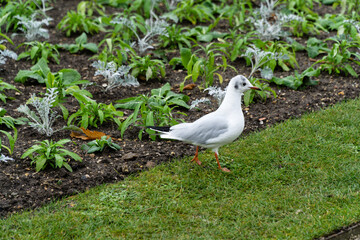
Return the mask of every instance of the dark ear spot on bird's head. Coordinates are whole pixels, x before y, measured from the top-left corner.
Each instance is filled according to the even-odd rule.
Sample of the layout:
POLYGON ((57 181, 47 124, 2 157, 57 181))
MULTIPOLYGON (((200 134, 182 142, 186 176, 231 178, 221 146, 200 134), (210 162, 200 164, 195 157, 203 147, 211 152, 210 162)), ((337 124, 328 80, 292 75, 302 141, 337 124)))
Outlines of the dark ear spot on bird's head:
POLYGON ((238 82, 237 84, 236 82, 234 88, 237 89, 239 88, 238 82))

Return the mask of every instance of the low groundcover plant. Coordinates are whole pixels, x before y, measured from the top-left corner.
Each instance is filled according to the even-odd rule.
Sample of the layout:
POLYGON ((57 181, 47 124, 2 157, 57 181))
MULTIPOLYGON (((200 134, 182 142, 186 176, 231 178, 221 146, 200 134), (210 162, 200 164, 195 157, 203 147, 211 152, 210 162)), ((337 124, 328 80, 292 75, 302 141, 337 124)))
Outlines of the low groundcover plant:
POLYGON ((68 139, 63 139, 57 142, 53 142, 52 140, 37 141, 40 144, 34 145, 27 150, 21 157, 23 159, 29 156, 32 160, 31 164, 36 163, 36 171, 39 172, 40 170, 44 170, 49 164, 53 168, 61 168, 63 165, 68 171, 72 172, 72 168, 67 162, 65 156, 68 156, 72 158, 77 161, 82 161, 81 157, 77 154, 63 148, 65 143, 72 141, 68 139))

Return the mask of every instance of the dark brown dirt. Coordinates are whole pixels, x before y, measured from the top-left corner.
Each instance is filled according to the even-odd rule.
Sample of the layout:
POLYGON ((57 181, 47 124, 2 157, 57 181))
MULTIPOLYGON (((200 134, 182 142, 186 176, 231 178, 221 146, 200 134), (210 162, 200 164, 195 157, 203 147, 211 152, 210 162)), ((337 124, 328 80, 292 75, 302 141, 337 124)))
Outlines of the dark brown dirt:
MULTIPOLYGON (((9 214, 26 209, 36 208, 52 200, 79 193, 97 185, 123 180, 126 176, 152 167, 160 163, 174 161, 179 158, 193 154, 196 148, 183 143, 163 140, 159 141, 152 141, 145 135, 142 141, 137 139, 137 133, 140 129, 134 129, 125 134, 124 139, 116 142, 123 148, 118 152, 106 150, 102 153, 86 154, 79 149, 84 140, 74 139, 66 148, 79 154, 84 159, 81 163, 73 161, 69 162, 73 169, 72 174, 64 169, 54 169, 48 168, 44 171, 36 172, 29 159, 23 160, 19 157, 37 141, 47 139, 28 126, 18 126, 19 135, 13 156, 15 160, 7 163, 0 162, 0 217, 5 217, 9 214)), ((254 131, 260 130, 291 118, 297 118, 305 113, 318 110, 347 99, 357 98, 360 92, 359 79, 347 76, 337 76, 324 73, 318 77, 319 84, 299 91, 272 85, 278 96, 277 98, 268 98, 266 102, 259 102, 243 108, 245 116, 246 127, 242 136, 254 131)), ((170 82, 176 92, 176 85, 180 83, 186 75, 184 71, 167 68, 167 74, 164 80, 158 81, 142 82, 139 88, 117 88, 110 92, 105 94, 99 86, 105 81, 99 77, 94 77, 94 68, 90 66, 93 61, 88 59, 92 55, 87 53, 73 54, 61 51, 60 65, 50 64, 50 68, 54 72, 64 68, 73 68, 80 72, 82 78, 99 84, 88 88, 98 102, 110 103, 122 98, 149 93, 151 89, 160 87, 166 82, 170 82)), ((6 104, 0 101, 0 106, 6 109, 9 115, 16 117, 22 116, 15 109, 26 102, 31 93, 44 92, 44 86, 34 83, 20 84, 12 81, 20 69, 28 69, 32 66, 30 61, 17 61, 8 60, 7 64, 2 66, 4 70, 0 74, 3 80, 15 85, 22 93, 16 94, 10 90, 6 95, 15 97, 15 100, 8 100, 6 104)), ((76 8, 78 1, 57 0, 53 9, 47 13, 55 20, 49 28, 51 35, 49 42, 54 43, 74 42, 75 36, 68 38, 55 27, 68 10, 76 8)), ((207 113, 216 109, 216 104, 214 100, 212 106, 205 106, 201 110, 187 111, 187 116, 182 117, 187 121, 192 121, 207 113)), ((116 138, 120 138, 120 134, 115 124, 107 122, 95 130, 104 132, 116 138)), ((301 71, 312 65, 305 52, 298 52, 297 58, 301 71)), ((231 64, 243 75, 249 74, 250 69, 246 67, 244 61, 240 59, 231 64)), ((207 95, 196 88, 185 92, 193 100, 207 95)), ((59 131, 50 138, 57 141, 64 138, 70 138, 69 131, 59 131)), ((236 73, 230 69, 222 74, 225 80, 221 87, 226 87, 227 83, 236 73)), ((106 33, 100 33, 90 37, 88 41, 99 43, 104 37, 106 33)), ((69 100, 65 105, 69 110, 78 108, 76 100, 69 100)), ((25 40, 21 36, 14 39, 15 47, 25 40)), ((63 126, 67 123, 58 119, 55 128, 63 126)), ((8 46, 19 54, 23 50, 8 46)), ((291 74, 277 71, 276 76, 291 74)), ((325 13, 328 8, 317 8, 325 13)), ((322 38, 330 34, 322 33, 322 38)), ((108 10, 114 12, 114 8, 108 10)))

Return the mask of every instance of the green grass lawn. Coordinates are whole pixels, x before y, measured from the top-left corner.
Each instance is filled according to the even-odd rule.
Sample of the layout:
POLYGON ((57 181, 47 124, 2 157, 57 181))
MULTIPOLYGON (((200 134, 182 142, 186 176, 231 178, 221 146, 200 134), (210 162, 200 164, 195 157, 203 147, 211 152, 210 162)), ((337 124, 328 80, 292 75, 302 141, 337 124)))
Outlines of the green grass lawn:
POLYGON ((360 100, 355 100, 340 104, 323 111, 309 114, 297 120, 292 120, 250 135, 220 149, 220 159, 222 166, 233 170, 230 174, 219 171, 212 153, 208 151, 199 155, 205 167, 189 163, 189 158, 162 165, 121 182, 98 187, 84 193, 48 205, 38 210, 14 215, 0 222, 0 239, 242 239, 310 239, 320 236, 340 227, 360 220, 360 126, 360 100))

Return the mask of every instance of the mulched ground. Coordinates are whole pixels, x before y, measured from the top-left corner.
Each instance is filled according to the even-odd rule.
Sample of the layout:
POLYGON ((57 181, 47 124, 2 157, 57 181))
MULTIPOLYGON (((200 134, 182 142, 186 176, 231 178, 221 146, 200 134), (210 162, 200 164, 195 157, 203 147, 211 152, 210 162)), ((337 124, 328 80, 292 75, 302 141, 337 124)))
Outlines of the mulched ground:
MULTIPOLYGON (((50 201, 79 193, 100 184, 114 182, 122 180, 128 175, 151 168, 160 163, 174 161, 179 158, 194 154, 195 147, 179 142, 162 140, 152 141, 145 135, 142 141, 137 140, 138 129, 134 129, 126 133, 124 139, 116 142, 123 148, 118 152, 107 150, 102 153, 86 154, 80 150, 83 140, 73 139, 71 144, 67 145, 68 149, 77 153, 83 158, 82 162, 71 161, 72 173, 64 169, 47 169, 37 173, 28 159, 24 160, 19 158, 33 143, 47 139, 28 126, 18 126, 19 134, 13 157, 15 161, 6 163, 0 162, 0 217, 6 217, 8 214, 38 207, 50 201)), ((298 91, 272 85, 278 96, 277 98, 268 98, 266 102, 258 102, 247 107, 243 107, 246 125, 242 137, 251 132, 260 130, 291 118, 297 118, 306 113, 319 110, 341 101, 358 97, 360 92, 359 79, 347 76, 331 76, 324 73, 317 78, 320 84, 298 91)), ((88 53, 74 54, 62 51, 59 65, 49 63, 50 69, 54 72, 64 68, 73 68, 80 72, 82 78, 95 82, 99 85, 87 88, 98 102, 110 103, 122 98, 149 93, 151 89, 161 87, 165 82, 169 82, 174 88, 174 92, 179 90, 175 87, 183 80, 186 75, 185 71, 168 69, 166 77, 161 81, 142 82, 139 88, 117 88, 109 93, 104 93, 100 87, 104 80, 100 77, 94 77, 95 68, 91 67, 92 60, 87 59, 93 55, 88 53)), ((44 86, 32 82, 25 85, 12 81, 20 69, 29 69, 32 65, 30 61, 8 61, 0 73, 0 77, 17 87, 22 93, 7 92, 7 96, 15 96, 16 100, 10 100, 5 104, 0 101, 0 106, 6 109, 9 115, 16 117, 22 116, 15 109, 26 102, 31 93, 44 92, 44 86)), ((52 43, 72 43, 77 36, 68 38, 55 27, 68 10, 75 10, 79 1, 57 0, 48 15, 54 19, 49 28, 51 37, 48 41, 52 43)), ((187 116, 183 117, 186 121, 192 121, 216 109, 217 105, 214 99, 212 104, 203 106, 200 110, 186 111, 187 116)), ((95 130, 104 132, 116 138, 120 138, 120 133, 114 123, 106 123, 95 130)), ((297 60, 300 66, 299 72, 312 65, 308 58, 306 52, 296 52, 297 60)), ((245 65, 245 60, 238 59, 232 64, 241 74, 248 75, 250 70, 245 65)), ((195 88, 184 92, 193 100, 203 97, 210 97, 195 88)), ((65 138, 70 138, 70 131, 59 131, 51 138, 56 141, 65 138)), ((222 74, 225 80, 221 87, 225 88, 228 82, 236 73, 230 69, 222 74)), ((99 43, 107 33, 100 33, 90 37, 87 41, 99 43)), ((77 106, 77 100, 69 100, 65 106, 71 110, 75 110, 77 106)), ((14 39, 15 47, 24 41, 23 37, 19 36, 14 39)), ((323 13, 334 11, 329 7, 318 8, 323 13)), ((278 71, 274 74, 279 77, 292 74, 278 71)), ((54 126, 59 128, 67 123, 60 120, 54 126)), ((322 33, 318 38, 325 38, 334 34, 322 33)), ((19 54, 24 48, 16 49, 12 46, 8 46, 19 54)), ((113 13, 119 10, 109 9, 107 10, 113 13)), ((359 68, 355 69, 359 73, 359 68)))

